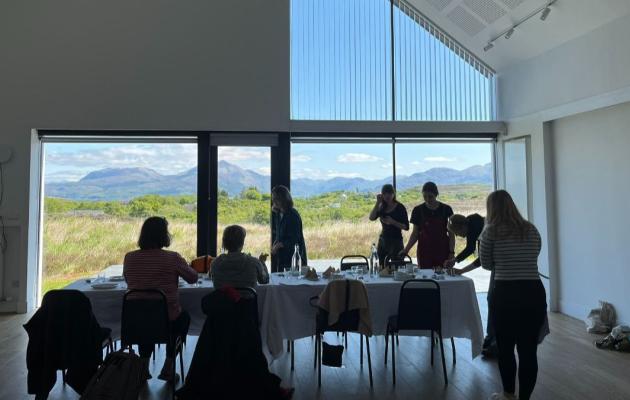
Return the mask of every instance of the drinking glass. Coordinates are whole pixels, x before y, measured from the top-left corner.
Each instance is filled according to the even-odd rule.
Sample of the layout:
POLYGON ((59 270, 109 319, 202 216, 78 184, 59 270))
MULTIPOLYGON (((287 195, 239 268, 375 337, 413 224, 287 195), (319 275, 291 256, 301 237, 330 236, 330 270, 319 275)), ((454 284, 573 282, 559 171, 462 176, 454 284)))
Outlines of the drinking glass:
POLYGON ((285 267, 284 270, 284 277, 288 279, 289 278, 291 277, 291 268, 289 267, 285 267))

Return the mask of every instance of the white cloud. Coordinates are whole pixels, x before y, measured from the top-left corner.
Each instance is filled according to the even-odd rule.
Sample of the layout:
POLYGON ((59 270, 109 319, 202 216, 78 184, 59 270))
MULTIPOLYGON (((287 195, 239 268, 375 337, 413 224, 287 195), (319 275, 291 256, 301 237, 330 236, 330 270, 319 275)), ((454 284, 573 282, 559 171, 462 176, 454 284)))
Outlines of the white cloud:
POLYGON ((300 155, 293 155, 290 159, 294 162, 307 162, 312 160, 312 158, 310 156, 302 154, 298 154, 300 155))
POLYGON ((430 156, 424 158, 424 161, 429 162, 452 162, 456 161, 456 158, 451 158, 443 156, 430 156))
POLYGON ((361 176, 361 174, 360 173, 348 172, 342 172, 334 170, 329 170, 326 175, 326 177, 331 178, 341 177, 342 178, 357 178, 361 176))
POLYGON ((45 161, 47 165, 51 167, 51 173, 45 175, 52 178, 54 174, 61 176, 61 169, 70 178, 86 171, 105 168, 139 167, 150 168, 165 174, 173 174, 185 171, 197 165, 197 144, 170 143, 172 144, 129 144, 112 146, 107 144, 97 145, 90 149, 72 150, 64 151, 54 150, 46 153, 45 161))
POLYGON ((218 152, 219 159, 224 161, 233 162, 249 160, 270 160, 270 150, 266 149, 249 148, 231 147, 219 147, 218 152))
POLYGON ((382 158, 372 155, 364 153, 347 153, 337 156, 337 162, 344 163, 355 163, 374 162, 382 160, 382 158))
POLYGON ((393 165, 393 163, 386 163, 381 165, 381 167, 384 169, 391 169, 393 165))
POLYGON ((258 167, 258 172, 263 175, 270 176, 271 174, 271 168, 269 167, 260 167, 259 169, 258 167))

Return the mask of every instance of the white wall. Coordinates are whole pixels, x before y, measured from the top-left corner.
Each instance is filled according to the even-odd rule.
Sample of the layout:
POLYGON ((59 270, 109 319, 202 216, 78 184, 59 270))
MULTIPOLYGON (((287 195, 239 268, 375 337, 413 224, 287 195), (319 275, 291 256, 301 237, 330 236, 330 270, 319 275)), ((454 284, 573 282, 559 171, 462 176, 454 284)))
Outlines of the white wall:
POLYGON ((559 297, 561 310, 570 315, 583 318, 600 300, 606 300, 616 306, 620 320, 630 322, 630 302, 627 295, 630 284, 630 258, 627 251, 630 220, 628 209, 630 194, 630 103, 619 105, 557 120, 552 123, 552 134, 554 163, 557 236, 562 239, 558 241, 558 254, 560 286, 559 297))
POLYGON ((289 121, 289 0, 247 0, 231 1, 113 0, 98 2, 77 0, 35 1, 8 0, 2 2, 0 18, 0 145, 14 149, 14 158, 5 168, 5 200, 0 213, 11 221, 7 231, 9 246, 6 256, 8 294, 14 301, 0 303, 0 311, 25 310, 34 299, 26 296, 29 211, 29 189, 31 130, 41 128, 72 129, 287 130, 289 121))
MULTIPOLYGON (((616 19, 610 23, 549 51, 542 55, 503 70, 498 71, 499 118, 508 121, 523 117, 530 118, 535 115, 542 121, 589 110, 622 101, 630 101, 630 39, 630 15, 616 19), (625 99, 615 99, 609 104, 601 104, 603 94, 622 96, 625 99)), ((548 23, 553 24, 553 18, 548 23)))

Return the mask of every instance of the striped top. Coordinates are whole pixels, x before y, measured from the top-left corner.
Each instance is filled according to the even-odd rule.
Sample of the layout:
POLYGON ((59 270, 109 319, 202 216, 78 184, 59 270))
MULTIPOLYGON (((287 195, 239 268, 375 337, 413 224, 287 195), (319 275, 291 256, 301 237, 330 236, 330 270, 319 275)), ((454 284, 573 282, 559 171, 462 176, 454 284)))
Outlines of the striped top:
POLYGON ((198 278, 197 272, 189 266, 185 259, 179 253, 160 249, 150 249, 148 250, 138 250, 130 252, 125 255, 123 266, 123 273, 129 289, 157 289, 163 291, 166 295, 168 306, 170 319, 175 320, 181 312, 181 307, 179 303, 178 284, 180 275, 187 283, 195 283, 198 278))
POLYGON ((482 267, 489 270, 494 270, 494 280, 539 280, 537 260, 541 249, 541 240, 540 235, 535 226, 530 224, 530 227, 522 239, 518 236, 512 236, 506 228, 498 227, 497 232, 489 233, 489 229, 484 229, 480 238, 480 258, 482 267))

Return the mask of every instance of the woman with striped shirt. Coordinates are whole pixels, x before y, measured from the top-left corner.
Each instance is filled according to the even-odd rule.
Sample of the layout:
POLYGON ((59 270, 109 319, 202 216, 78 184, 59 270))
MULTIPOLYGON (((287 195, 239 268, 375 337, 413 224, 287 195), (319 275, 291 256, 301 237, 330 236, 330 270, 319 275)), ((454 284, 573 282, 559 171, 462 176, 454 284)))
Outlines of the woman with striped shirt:
MULTIPOLYGON (((179 303, 178 284, 179 276, 189 283, 195 283, 197 279, 197 272, 189 266, 185 259, 177 252, 162 249, 171 245, 171 236, 168 230, 168 223, 166 219, 161 217, 150 217, 143 224, 138 242, 139 250, 131 251, 124 256, 123 273, 129 289, 159 289, 166 295, 169 317, 173 334, 185 338, 187 334, 190 322, 190 315, 182 309, 179 303)), ((173 366, 174 349, 167 345, 165 362, 158 379, 169 381, 176 378, 173 366)), ((154 345, 139 345, 140 356, 146 371, 145 375, 147 379, 152 378, 148 371, 149 359, 154 349, 154 345)))
POLYGON ((499 351, 499 366, 503 387, 503 393, 495 393, 490 399, 515 399, 515 387, 517 367, 514 351, 515 346, 519 356, 518 374, 519 378, 519 400, 529 400, 535 386, 537 375, 537 349, 539 333, 544 323, 547 308, 545 288, 539 278, 537 262, 541 247, 541 239, 537 228, 521 216, 510 195, 503 189, 490 194, 487 200, 487 212, 486 225, 480 239, 480 258, 482 267, 494 271, 494 293, 489 305, 493 316, 496 338, 499 351))

